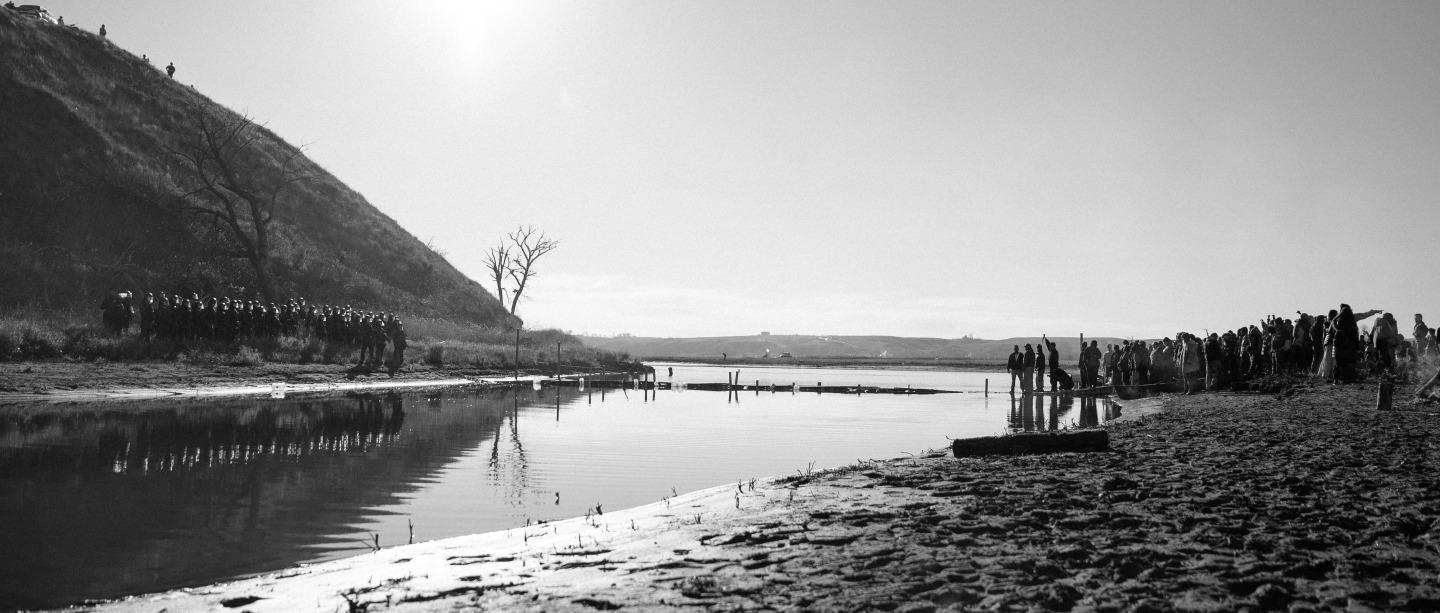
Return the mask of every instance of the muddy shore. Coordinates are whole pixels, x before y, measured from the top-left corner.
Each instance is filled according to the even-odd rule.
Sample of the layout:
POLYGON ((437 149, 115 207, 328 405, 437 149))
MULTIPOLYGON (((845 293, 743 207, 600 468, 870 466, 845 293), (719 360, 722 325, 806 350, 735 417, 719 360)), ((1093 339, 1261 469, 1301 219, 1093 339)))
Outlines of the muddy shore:
POLYGON ((1375 412, 1375 385, 1294 387, 1280 395, 1208 395, 1165 397, 1162 412, 1110 426, 1112 452, 956 459, 940 452, 793 477, 712 488, 629 509, 524 528, 406 546, 250 579, 86 607, 97 611, 437 611, 470 610, 567 611, 621 610, 994 611, 1440 611, 1440 406, 1408 401, 1409 388, 1398 389, 1396 411, 1375 412))

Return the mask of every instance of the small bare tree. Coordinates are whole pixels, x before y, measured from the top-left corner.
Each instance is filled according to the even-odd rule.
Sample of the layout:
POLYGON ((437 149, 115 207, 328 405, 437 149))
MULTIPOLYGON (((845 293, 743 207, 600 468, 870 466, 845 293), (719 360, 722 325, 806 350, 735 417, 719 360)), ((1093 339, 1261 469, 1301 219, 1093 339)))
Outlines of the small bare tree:
POLYGON ((511 263, 509 246, 503 244, 486 251, 485 264, 495 285, 497 298, 501 304, 505 305, 505 290, 503 284, 508 275, 511 263))
POLYGON ((487 250, 485 263, 497 290, 497 297, 503 305, 506 299, 506 290, 505 285, 507 278, 511 286, 509 304, 509 313, 514 315, 525 290, 530 282, 538 273, 535 267, 539 259, 559 246, 559 241, 545 236, 543 232, 531 226, 523 226, 507 235, 507 242, 487 250))
POLYGON ((223 119, 223 111, 206 102, 194 106, 193 131, 176 146, 167 148, 168 153, 179 159, 182 172, 175 184, 175 192, 181 209, 208 222, 208 234, 215 239, 215 250, 224 256, 247 259, 253 269, 258 289, 269 303, 278 299, 268 268, 273 238, 270 226, 277 206, 290 187, 311 178, 298 170, 304 160, 301 149, 285 144, 247 116, 223 119), (266 164, 265 148, 275 149, 283 153, 278 164, 266 164))

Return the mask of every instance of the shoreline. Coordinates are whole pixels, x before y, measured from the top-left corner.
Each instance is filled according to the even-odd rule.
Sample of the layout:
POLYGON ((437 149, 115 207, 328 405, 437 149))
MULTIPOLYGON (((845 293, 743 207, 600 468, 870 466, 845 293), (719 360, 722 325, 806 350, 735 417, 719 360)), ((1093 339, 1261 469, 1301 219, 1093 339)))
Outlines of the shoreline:
MULTIPOLYGON (((360 391, 411 390, 469 385, 516 385, 514 374, 458 368, 417 367, 410 365, 392 376, 384 370, 358 369, 350 365, 298 364, 277 363, 258 366, 217 366, 158 361, 99 363, 47 361, 0 363, 0 406, 163 399, 212 399, 226 397, 267 396, 272 394, 274 384, 284 384, 283 394, 288 397, 360 391)), ((562 378, 615 375, 624 373, 565 373, 562 378)), ((520 381, 527 381, 534 373, 522 373, 520 381)))
MULTIPOLYGON (((774 609, 923 611, 1048 609, 1065 611, 1436 610, 1440 605, 1440 409, 1433 401, 1382 413, 1374 410, 1375 385, 1308 384, 1280 394, 1207 394, 1153 398, 1153 413, 1133 403, 1134 418, 1110 425, 1111 452, 954 459, 948 452, 859 464, 802 475, 704 489, 633 508, 502 531, 410 545, 225 583, 80 607, 92 611, 212 610, 295 611, 373 610, 377 611, 500 610, 534 611, 774 609)), ((1402 385, 1397 400, 1414 389, 1402 385)))

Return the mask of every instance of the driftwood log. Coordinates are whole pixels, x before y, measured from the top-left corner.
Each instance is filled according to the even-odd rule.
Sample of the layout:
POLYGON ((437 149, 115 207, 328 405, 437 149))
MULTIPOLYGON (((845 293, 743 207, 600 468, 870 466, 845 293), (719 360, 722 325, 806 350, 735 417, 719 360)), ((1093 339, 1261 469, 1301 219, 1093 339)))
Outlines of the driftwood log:
POLYGON ((1007 454, 1038 454, 1072 452, 1092 452, 1108 450, 1108 431, 1097 429, 1040 433, 1027 433, 1002 436, 993 436, 953 440, 952 449, 955 457, 966 457, 1007 454))

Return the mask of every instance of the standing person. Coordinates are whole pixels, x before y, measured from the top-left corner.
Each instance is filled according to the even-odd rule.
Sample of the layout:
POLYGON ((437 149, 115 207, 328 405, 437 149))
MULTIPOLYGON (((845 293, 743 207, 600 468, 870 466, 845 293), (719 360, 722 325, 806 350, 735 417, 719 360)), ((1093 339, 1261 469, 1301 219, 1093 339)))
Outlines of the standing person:
POLYGON ((153 339, 155 331, 155 296, 147 291, 139 305, 140 327, 140 331, 142 339, 148 341, 153 339))
POLYGON ((375 337, 376 347, 375 366, 380 367, 384 365, 384 361, 385 347, 387 343, 393 343, 393 339, 391 339, 388 328, 383 319, 377 318, 375 322, 375 337))
POLYGON ((1037 392, 1044 392, 1044 378, 1046 370, 1046 358, 1043 346, 1037 344, 1035 354, 1036 354, 1034 376, 1034 386, 1032 389, 1037 392))
POLYGON ((1022 393, 1030 392, 1033 381, 1033 374, 1036 363, 1036 357, 1031 345, 1026 343, 1024 353, 1022 359, 1021 383, 1022 393))
POLYGON ((1295 323, 1293 334, 1294 349, 1292 363, 1292 369, 1304 373, 1313 361, 1314 345, 1310 341, 1311 317, 1305 313, 1299 313, 1299 317, 1295 323))
POLYGON ((1102 353, 1098 348, 1098 341, 1092 340, 1089 346, 1084 353, 1084 371, 1087 376, 1087 383, 1086 387, 1093 388, 1098 386, 1098 376, 1101 363, 1103 358, 1102 353))
POLYGON ((1413 337, 1415 345, 1415 354, 1417 358, 1427 354, 1427 349, 1433 340, 1429 336, 1429 327, 1424 323, 1422 314, 1416 313, 1414 317, 1413 337))
POLYGON ((1152 377, 1152 365, 1149 348, 1144 341, 1137 341, 1137 345, 1134 349, 1134 362, 1135 380, 1136 384, 1147 384, 1151 383, 1152 377))
POLYGON ((1010 374, 1011 394, 1015 394, 1016 384, 1021 375, 1023 364, 1023 355, 1020 351, 1018 345, 1014 345, 1013 350, 1008 359, 1007 364, 1007 370, 1010 374))
POLYGON ((374 357, 372 352, 373 344, 373 338, 370 333, 371 327, 371 323, 368 317, 359 320, 355 333, 355 337, 354 341, 359 344, 360 350, 360 356, 357 365, 367 365, 374 357))
POLYGON ((173 76, 176 71, 174 64, 172 62, 167 65, 166 70, 168 76, 173 79, 173 76))
POLYGON ((1181 353, 1183 359, 1178 360, 1182 370, 1182 375, 1187 395, 1203 388, 1203 370, 1200 353, 1200 348, 1194 336, 1188 333, 1184 333, 1181 345, 1181 353))
POLYGON ((1131 377, 1133 365, 1133 348, 1128 340, 1122 342, 1121 347, 1115 360, 1116 376, 1115 381, 1117 385, 1132 385, 1131 377))
POLYGON ((1393 371, 1395 367, 1395 351, 1397 343, 1397 327, 1393 315, 1386 312, 1382 317, 1377 319, 1373 329, 1372 340, 1377 357, 1378 366, 1382 369, 1393 371))
POLYGON ((1342 304, 1334 324, 1335 336, 1334 348, 1335 356, 1335 379, 1346 383, 1353 382, 1356 378, 1356 364, 1358 357, 1357 353, 1361 349, 1359 332, 1356 317, 1348 304, 1342 304))
POLYGON ((1044 342, 1050 354, 1049 365, 1050 389, 1053 392, 1057 391, 1057 380, 1060 369, 1060 359, 1057 344, 1048 340, 1042 333, 1042 342, 1044 342))
POLYGON ((1206 340, 1204 347, 1204 354, 1206 361, 1206 390, 1211 391, 1217 390, 1222 381, 1221 376, 1223 369, 1223 346, 1217 334, 1211 333, 1206 340))
POLYGON ((99 35, 103 38, 107 36, 107 32, 106 27, 103 23, 99 29, 99 35))
POLYGON ((1333 358, 1333 347, 1327 345, 1327 331, 1330 323, 1338 312, 1331 310, 1328 315, 1317 316, 1311 326, 1310 332, 1314 355, 1311 372, 1318 375, 1327 356, 1333 358))
POLYGON ((390 330, 390 339, 394 349, 391 361, 390 370, 392 374, 403 366, 404 360, 404 351, 407 346, 407 338, 401 320, 395 319, 390 330))

